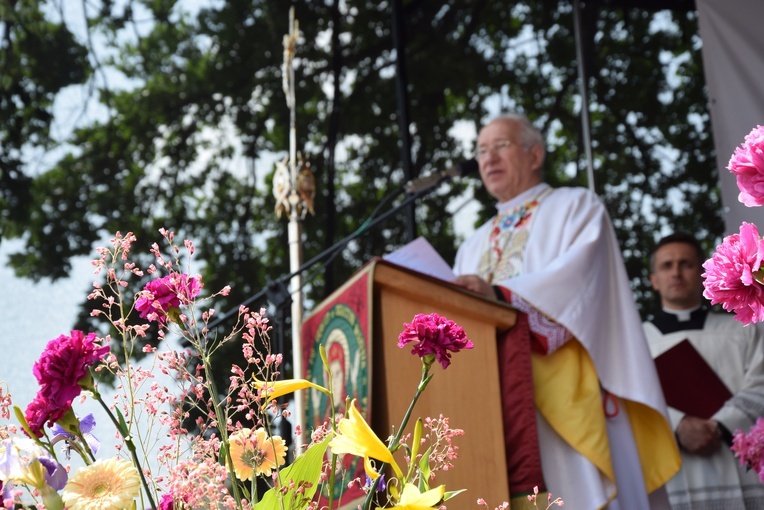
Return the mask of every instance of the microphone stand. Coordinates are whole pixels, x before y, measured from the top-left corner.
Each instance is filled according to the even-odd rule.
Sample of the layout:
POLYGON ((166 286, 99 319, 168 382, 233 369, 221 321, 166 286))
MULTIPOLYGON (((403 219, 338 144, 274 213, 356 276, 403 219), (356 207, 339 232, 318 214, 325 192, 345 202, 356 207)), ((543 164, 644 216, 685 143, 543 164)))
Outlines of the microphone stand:
MULTIPOLYGON (((247 306, 260 299, 267 294, 270 289, 288 282, 295 276, 299 274, 338 251, 350 242, 377 225, 407 207, 420 198, 430 193, 436 187, 433 187, 408 195, 401 203, 377 217, 364 226, 358 229, 333 245, 307 261, 294 271, 269 282, 265 288, 248 298, 235 308, 221 315, 214 321, 208 325, 208 329, 212 330, 237 314, 240 306, 247 306)), ((405 192, 403 187, 395 191, 391 199, 405 192)), ((295 379, 300 374, 294 374, 295 379)))

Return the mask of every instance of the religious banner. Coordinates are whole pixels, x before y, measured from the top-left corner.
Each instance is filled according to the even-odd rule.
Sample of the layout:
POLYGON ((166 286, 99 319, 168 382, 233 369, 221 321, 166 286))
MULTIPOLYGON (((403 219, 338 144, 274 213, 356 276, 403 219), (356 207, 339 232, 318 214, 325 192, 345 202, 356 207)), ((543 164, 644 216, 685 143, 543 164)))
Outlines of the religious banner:
MULTIPOLYGON (((370 348, 372 315, 371 296, 373 264, 356 275, 328 298, 304 321, 302 329, 303 378, 326 387, 330 386, 330 374, 333 393, 333 410, 328 395, 312 389, 306 394, 304 423, 307 435, 314 429, 329 421, 331 417, 344 416, 346 399, 356 399, 358 408, 370 423, 370 411, 371 353, 370 348), (322 361, 319 351, 321 345, 325 347, 328 366, 328 372, 322 361)), ((366 495, 357 483, 348 488, 348 483, 357 478, 365 483, 365 476, 362 458, 346 455, 337 469, 334 487, 335 508, 355 508, 366 495)), ((319 501, 319 507, 327 506, 328 500, 322 495, 319 501)), ((326 461, 331 459, 331 451, 327 450, 326 461)))

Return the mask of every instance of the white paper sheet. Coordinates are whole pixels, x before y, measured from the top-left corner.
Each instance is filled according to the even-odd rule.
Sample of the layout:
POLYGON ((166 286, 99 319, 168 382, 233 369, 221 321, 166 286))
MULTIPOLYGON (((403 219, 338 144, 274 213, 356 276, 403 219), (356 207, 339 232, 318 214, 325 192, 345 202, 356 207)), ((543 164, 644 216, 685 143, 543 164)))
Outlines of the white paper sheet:
POLYGON ((450 282, 454 280, 456 276, 453 272, 451 267, 423 236, 418 238, 395 251, 383 257, 385 260, 430 276, 450 282))

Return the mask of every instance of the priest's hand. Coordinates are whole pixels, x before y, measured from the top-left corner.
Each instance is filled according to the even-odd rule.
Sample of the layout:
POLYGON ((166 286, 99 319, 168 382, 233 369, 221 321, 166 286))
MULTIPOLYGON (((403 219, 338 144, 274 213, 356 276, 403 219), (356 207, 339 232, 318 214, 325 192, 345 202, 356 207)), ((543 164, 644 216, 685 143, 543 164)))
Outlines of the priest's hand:
POLYGON ((476 275, 461 275, 456 278, 453 283, 466 288, 471 291, 485 296, 490 298, 494 298, 496 297, 492 286, 487 282, 478 276, 476 275))
POLYGON ((685 451, 692 454, 704 456, 708 456, 718 451, 722 444, 720 431, 716 421, 712 420, 708 420, 693 416, 685 415, 677 427, 676 432, 676 437, 679 444, 685 451))

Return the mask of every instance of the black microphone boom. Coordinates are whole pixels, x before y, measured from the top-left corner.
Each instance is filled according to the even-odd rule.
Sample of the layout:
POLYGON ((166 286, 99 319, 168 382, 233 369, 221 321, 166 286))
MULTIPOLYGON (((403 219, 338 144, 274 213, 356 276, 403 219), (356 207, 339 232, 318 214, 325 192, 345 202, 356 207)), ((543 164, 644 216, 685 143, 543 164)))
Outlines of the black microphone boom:
POLYGON ((437 172, 412 180, 405 184, 404 189, 407 194, 411 194, 418 193, 438 185, 445 180, 455 177, 467 175, 478 171, 478 164, 475 158, 463 161, 443 171, 437 172))

